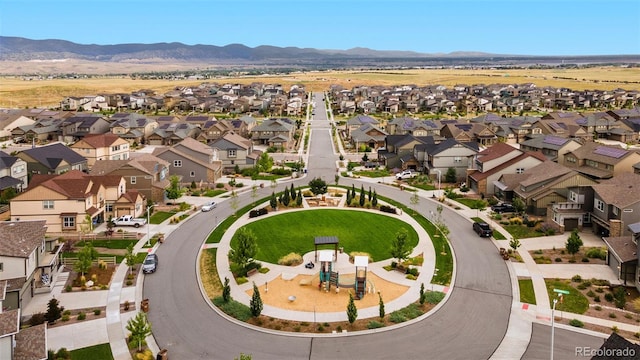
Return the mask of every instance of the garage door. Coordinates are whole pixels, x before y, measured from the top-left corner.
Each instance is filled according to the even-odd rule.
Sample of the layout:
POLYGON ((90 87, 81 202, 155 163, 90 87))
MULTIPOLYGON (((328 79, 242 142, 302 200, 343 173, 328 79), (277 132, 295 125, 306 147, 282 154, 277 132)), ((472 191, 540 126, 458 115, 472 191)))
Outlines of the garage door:
POLYGON ((564 219, 565 232, 566 231, 571 231, 574 229, 578 228, 578 219, 564 219))

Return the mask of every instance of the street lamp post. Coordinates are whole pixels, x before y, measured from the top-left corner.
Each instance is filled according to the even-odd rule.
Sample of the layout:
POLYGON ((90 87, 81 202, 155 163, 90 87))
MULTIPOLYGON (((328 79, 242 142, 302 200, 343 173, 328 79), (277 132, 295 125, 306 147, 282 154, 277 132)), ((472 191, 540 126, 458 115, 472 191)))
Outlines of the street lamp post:
POLYGON ((433 169, 438 173, 438 196, 439 198, 441 187, 441 170, 437 169, 433 169))
POLYGON ((149 247, 150 245, 150 209, 154 207, 155 205, 152 204, 152 205, 146 207, 147 215, 147 245, 145 246, 149 247))
POLYGON ((557 297, 553 299, 553 305, 552 310, 551 325, 552 329, 551 334, 551 344, 550 359, 553 360, 554 358, 554 335, 555 315, 555 311, 556 305, 558 301, 558 298, 562 300, 562 296, 570 294, 570 292, 565 290, 557 289, 553 289, 554 292, 558 294, 558 296, 557 297))

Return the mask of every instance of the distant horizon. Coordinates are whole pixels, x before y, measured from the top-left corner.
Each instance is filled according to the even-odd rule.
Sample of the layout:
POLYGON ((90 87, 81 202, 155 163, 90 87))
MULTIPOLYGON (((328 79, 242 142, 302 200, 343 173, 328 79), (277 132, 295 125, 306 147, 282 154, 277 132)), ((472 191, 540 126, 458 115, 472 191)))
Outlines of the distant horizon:
POLYGON ((603 56, 640 54, 640 2, 633 0, 598 1, 594 0, 512 0, 449 0, 342 0, 276 0, 268 2, 256 0, 153 0, 112 0, 107 7, 99 2, 76 0, 3 0, 0 4, 0 35, 40 40, 55 39, 87 45, 146 44, 178 42, 187 45, 208 45, 221 46, 240 44, 253 48, 260 46, 292 47, 343 51, 355 48, 365 48, 380 51, 405 51, 427 54, 447 54, 456 52, 522 56, 603 56))

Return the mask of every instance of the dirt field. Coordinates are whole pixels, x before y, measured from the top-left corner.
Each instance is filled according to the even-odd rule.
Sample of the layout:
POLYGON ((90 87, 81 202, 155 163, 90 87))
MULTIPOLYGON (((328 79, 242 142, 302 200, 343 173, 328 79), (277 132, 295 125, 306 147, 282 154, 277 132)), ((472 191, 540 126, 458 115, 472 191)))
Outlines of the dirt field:
MULTIPOLYGON (((318 286, 319 281, 317 273, 315 276, 303 275, 298 275, 291 280, 284 280, 280 277, 268 283, 268 291, 265 290, 265 283, 259 286, 260 294, 264 304, 288 310, 305 311, 314 311, 314 307, 317 312, 337 312, 345 310, 349 300, 349 290, 353 293, 353 289, 341 288, 337 294, 333 286, 331 292, 319 291, 318 286), (310 281, 309 285, 300 285, 301 281, 310 281), (292 295, 296 297, 295 302, 287 299, 292 295)), ((376 293, 366 294, 362 300, 357 300, 357 308, 365 308, 379 305, 379 299, 376 294, 379 290, 385 303, 392 301, 406 292, 408 287, 392 283, 384 280, 372 273, 367 273, 367 281, 373 284, 376 293)), ((248 289, 247 293, 250 297, 254 292, 248 289)))
MULTIPOLYGON (((520 69, 498 70, 423 69, 372 71, 339 71, 298 73, 288 76, 269 76, 230 78, 218 78, 210 82, 248 84, 253 82, 272 83, 279 83, 286 87, 295 84, 304 84, 308 90, 317 91, 326 90, 333 84, 338 84, 348 88, 359 85, 391 85, 414 84, 418 86, 437 84, 448 86, 459 84, 508 84, 531 83, 542 86, 566 87, 577 90, 591 89, 610 90, 618 88, 629 90, 640 90, 640 68, 624 68, 616 66, 607 66, 582 69, 548 69, 542 70, 520 69)), ((143 89, 151 89, 160 94, 179 86, 195 86, 203 81, 141 80, 134 80, 125 75, 100 78, 39 80, 25 80, 21 77, 3 77, 0 92, 0 107, 47 107, 58 106, 60 101, 66 96, 81 96, 89 94, 127 92, 143 89)), ((67 63, 64 68, 69 68, 68 72, 91 73, 96 74, 117 73, 138 71, 126 64, 77 64, 67 63)), ((11 67, 7 63, 0 62, 0 74, 6 74, 11 67)), ((31 73, 39 72, 36 66, 31 73)), ((163 69, 170 70, 171 66, 163 69)))

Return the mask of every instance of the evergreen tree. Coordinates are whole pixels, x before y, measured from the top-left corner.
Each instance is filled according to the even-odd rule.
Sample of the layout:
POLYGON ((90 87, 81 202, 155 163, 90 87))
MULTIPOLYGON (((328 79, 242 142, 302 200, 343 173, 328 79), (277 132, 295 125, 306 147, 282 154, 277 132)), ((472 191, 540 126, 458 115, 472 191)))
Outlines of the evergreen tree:
POLYGON ((355 199, 356 195, 355 187, 352 183, 351 194, 351 198, 354 199, 355 199))
POLYGON ((578 230, 574 229, 571 234, 567 240, 566 244, 565 244, 567 252, 575 257, 575 254, 579 252, 580 248, 583 244, 582 240, 578 234, 578 230))
POLYGON ((49 300, 47 307, 47 311, 45 315, 45 319, 49 324, 53 324, 56 321, 61 318, 62 312, 64 311, 64 307, 59 307, 59 301, 55 298, 53 298, 49 300))
POLYGON ((126 329, 131 333, 129 337, 129 343, 137 343, 139 352, 143 343, 145 343, 145 338, 152 333, 151 329, 151 325, 148 321, 145 312, 139 312, 135 317, 130 319, 127 323, 126 329))
POLYGON ((175 200, 181 197, 183 193, 179 183, 180 179, 177 175, 173 175, 169 177, 170 185, 166 190, 166 195, 167 199, 171 200, 175 200))
POLYGON ((365 186, 361 185, 360 195, 359 199, 359 203, 361 207, 364 206, 365 200, 365 194, 364 187, 365 186))
POLYGON ((263 304, 259 291, 257 287, 254 282, 253 287, 253 295, 250 301, 250 310, 253 317, 258 317, 263 309, 263 304))
POLYGON ((419 301, 421 305, 425 303, 426 299, 426 296, 425 292, 424 283, 421 283, 420 290, 420 292, 419 301))
POLYGON ((273 191, 271 197, 270 201, 270 205, 273 210, 276 210, 277 206, 277 200, 274 192, 273 191))
POLYGON ((346 194, 346 203, 348 207, 351 203, 351 192, 348 190, 346 194))
POLYGON ((347 308, 347 312, 348 320, 350 324, 353 324, 357 318, 358 314, 357 309, 355 305, 353 296, 350 292, 349 297, 349 302, 347 308))
POLYGON ((298 194, 296 198, 296 202, 297 206, 301 206, 303 201, 303 197, 302 196, 300 188, 298 191, 298 194))
POLYGON ((372 204, 375 208, 378 204, 377 194, 376 190, 374 190, 372 202, 372 204))
POLYGON ((291 200, 295 201, 296 199, 296 192, 293 184, 291 184, 290 191, 291 200))
POLYGON ((370 186, 369 188, 368 195, 368 199, 370 203, 372 200, 372 191, 370 186))
POLYGON ((230 302, 228 301, 232 298, 231 297, 230 291, 231 291, 229 283, 229 278, 225 276, 224 281, 222 296, 224 302, 230 302))
POLYGON ((284 193, 282 197, 282 203, 286 208, 289 204, 291 199, 290 195, 289 188, 285 188, 284 193))
POLYGON ((327 191, 327 185, 325 181, 320 178, 313 178, 309 183, 310 190, 314 195, 318 195, 325 194, 327 191))
POLYGON ((380 292, 378 292, 379 296, 379 315, 380 319, 383 319, 385 315, 385 306, 382 298, 380 292))

